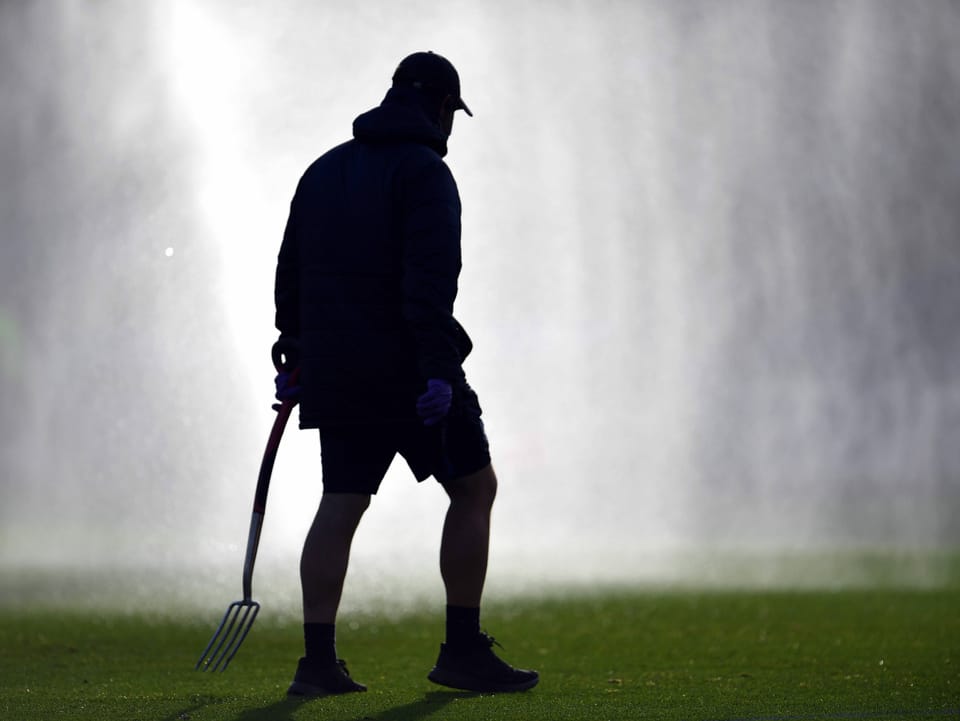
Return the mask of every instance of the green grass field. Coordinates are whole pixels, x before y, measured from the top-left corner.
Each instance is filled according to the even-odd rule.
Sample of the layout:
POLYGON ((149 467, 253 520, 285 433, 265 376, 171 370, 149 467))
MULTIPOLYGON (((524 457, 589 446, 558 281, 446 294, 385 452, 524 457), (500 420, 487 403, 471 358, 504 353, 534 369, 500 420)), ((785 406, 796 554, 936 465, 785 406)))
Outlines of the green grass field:
POLYGON ((538 668, 543 676, 539 687, 525 694, 489 696, 443 690, 424 679, 435 658, 443 626, 441 616, 345 616, 339 625, 339 647, 355 678, 371 687, 368 693, 298 702, 284 696, 301 647, 300 626, 276 621, 266 608, 227 673, 197 673, 192 668, 222 609, 211 609, 210 618, 189 620, 137 616, 5 609, 0 614, 0 718, 12 721, 60 719, 180 721, 320 719, 398 721, 409 719, 578 719, 908 719, 960 717, 960 588, 947 589, 816 592, 622 592, 550 600, 490 603, 484 613, 485 626, 506 646, 501 653, 514 664, 538 668))

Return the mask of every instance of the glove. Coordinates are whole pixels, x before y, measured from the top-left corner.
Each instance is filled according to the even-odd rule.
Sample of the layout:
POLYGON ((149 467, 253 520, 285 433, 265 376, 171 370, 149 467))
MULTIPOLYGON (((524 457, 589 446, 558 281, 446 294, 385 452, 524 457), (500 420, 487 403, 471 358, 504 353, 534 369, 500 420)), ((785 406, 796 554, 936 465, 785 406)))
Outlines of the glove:
POLYGON ((427 383, 427 392, 418 398, 416 407, 418 415, 422 418, 425 426, 431 426, 441 421, 449 412, 452 401, 452 388, 450 383, 441 379, 429 379, 427 383))
POLYGON ((299 401, 301 390, 300 385, 293 382, 293 372, 281 371, 275 378, 276 393, 275 398, 280 401, 291 400, 299 401))

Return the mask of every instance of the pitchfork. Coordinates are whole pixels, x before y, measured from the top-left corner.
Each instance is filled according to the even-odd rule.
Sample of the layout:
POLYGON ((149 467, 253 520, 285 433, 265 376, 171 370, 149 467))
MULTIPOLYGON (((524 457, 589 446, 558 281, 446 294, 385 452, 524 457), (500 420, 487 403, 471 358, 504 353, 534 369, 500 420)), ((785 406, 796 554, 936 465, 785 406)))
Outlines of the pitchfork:
MULTIPOLYGON (((259 472, 247 545, 242 578, 243 599, 230 604, 223 618, 195 666, 195 670, 225 670, 250 631, 260 609, 260 604, 252 599, 252 577, 263 521, 271 474, 279 445, 290 414, 298 401, 293 398, 272 406, 277 413, 267 444, 259 472)), ((278 372, 289 372, 295 361, 278 343, 273 350, 273 360, 278 372)), ((294 386, 299 376, 299 368, 293 368, 289 383, 294 386)))

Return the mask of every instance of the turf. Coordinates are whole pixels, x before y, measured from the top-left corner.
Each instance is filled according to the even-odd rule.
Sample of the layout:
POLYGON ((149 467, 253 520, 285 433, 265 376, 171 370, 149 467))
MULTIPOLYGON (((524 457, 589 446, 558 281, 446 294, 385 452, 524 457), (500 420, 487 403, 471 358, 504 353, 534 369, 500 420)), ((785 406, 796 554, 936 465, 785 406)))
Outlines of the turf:
POLYGON ((960 588, 942 590, 810 592, 617 592, 594 596, 490 604, 484 619, 506 648, 500 652, 511 662, 540 669, 541 685, 525 694, 491 696, 445 691, 424 679, 435 657, 443 620, 438 616, 347 616, 340 622, 339 649, 357 679, 371 686, 368 693, 298 702, 283 695, 300 651, 300 626, 272 618, 267 608, 226 674, 202 674, 192 668, 212 629, 214 619, 192 620, 123 615, 16 610, 0 610, 0 719, 40 719, 185 721, 318 719, 398 721, 409 719, 751 719, 913 719, 960 717, 960 588))

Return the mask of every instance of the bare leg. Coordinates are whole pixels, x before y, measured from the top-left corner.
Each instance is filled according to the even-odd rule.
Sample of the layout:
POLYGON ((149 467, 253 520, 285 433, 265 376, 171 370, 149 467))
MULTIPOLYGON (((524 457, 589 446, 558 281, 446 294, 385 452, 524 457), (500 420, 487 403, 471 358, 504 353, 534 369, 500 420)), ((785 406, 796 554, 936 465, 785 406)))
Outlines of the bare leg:
POLYGON ((440 553, 440 569, 445 586, 448 605, 470 608, 479 608, 487 569, 491 511, 497 488, 497 480, 491 465, 479 471, 443 485, 451 501, 444 522, 440 553))
POLYGON ((325 493, 322 497, 317 513, 304 544, 300 567, 303 602, 304 623, 334 623, 341 596, 349 559, 350 548, 354 534, 362 516, 370 502, 370 495, 325 493))

